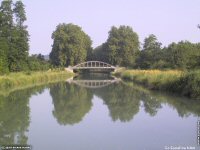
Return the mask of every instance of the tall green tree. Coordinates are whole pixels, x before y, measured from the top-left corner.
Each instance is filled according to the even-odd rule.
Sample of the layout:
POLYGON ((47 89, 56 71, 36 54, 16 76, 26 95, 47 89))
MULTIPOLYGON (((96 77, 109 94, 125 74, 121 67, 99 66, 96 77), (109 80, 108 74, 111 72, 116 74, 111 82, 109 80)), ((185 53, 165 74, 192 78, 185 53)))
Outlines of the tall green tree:
POLYGON ((153 68, 159 67, 158 65, 164 64, 161 62, 162 60, 161 43, 159 42, 158 41, 155 35, 152 34, 150 35, 146 38, 144 40, 143 48, 141 52, 140 53, 138 60, 137 58, 137 63, 139 67, 144 69, 153 68))
POLYGON ((10 48, 9 59, 9 63, 10 71, 18 71, 27 70, 28 68, 28 57, 29 45, 28 40, 29 42, 29 33, 28 35, 27 26, 23 24, 26 20, 26 15, 24 5, 21 1, 17 1, 14 6, 14 7, 13 11, 16 19, 16 24, 13 29, 12 36, 12 43, 13 45, 11 49, 10 48))
POLYGON ((92 57, 93 60, 101 61, 105 62, 109 62, 108 57, 108 55, 106 49, 106 43, 103 43, 103 44, 97 47, 93 50, 92 57))
POLYGON ((11 32, 13 25, 12 5, 12 1, 10 0, 5 1, 5 0, 1 2, 0 11, 0 72, 1 74, 4 73, 8 72, 8 54, 9 50, 11 47, 11 32))
POLYGON ((3 0, 0 7, 0 34, 1 32, 0 39, 0 61, 1 63, 0 68, 0 72, 6 72, 9 67, 9 71, 19 71, 26 70, 28 66, 27 64, 28 52, 29 47, 28 40, 29 35, 28 34, 27 28, 24 24, 24 21, 26 21, 26 17, 24 5, 21 1, 17 1, 13 4, 12 0, 3 0), (16 21, 14 19, 15 17, 16 21))
POLYGON ((127 26, 121 26, 118 28, 113 26, 109 32, 109 36, 106 43, 105 50, 106 51, 109 62, 110 63, 115 65, 126 66, 133 66, 135 62, 136 57, 139 51, 139 42, 137 33, 134 32, 131 27, 127 26))
POLYGON ((0 74, 3 74, 8 72, 9 71, 8 66, 8 58, 7 60, 8 46, 7 41, 4 37, 0 37, 0 74))
POLYGON ((91 53, 92 48, 91 46, 92 42, 90 38, 87 34, 82 31, 81 27, 78 26, 73 24, 59 24, 56 29, 53 33, 52 35, 53 43, 52 50, 50 54, 50 59, 53 64, 59 66, 63 66, 74 65, 84 61, 88 58, 89 60, 91 53))
POLYGON ((167 61, 170 62, 171 66, 170 66, 171 68, 186 69, 191 69, 199 67, 198 65, 199 63, 200 53, 200 49, 199 44, 194 44, 188 41, 182 41, 178 43, 173 43, 169 45, 165 54, 167 61))

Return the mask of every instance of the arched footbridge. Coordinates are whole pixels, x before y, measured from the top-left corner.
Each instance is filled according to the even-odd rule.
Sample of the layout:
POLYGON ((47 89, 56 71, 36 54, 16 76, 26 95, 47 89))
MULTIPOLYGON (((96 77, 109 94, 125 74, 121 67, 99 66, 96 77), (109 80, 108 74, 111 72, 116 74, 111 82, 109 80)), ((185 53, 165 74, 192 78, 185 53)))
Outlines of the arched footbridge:
POLYGON ((70 71, 74 72, 72 71, 85 70, 91 70, 95 71, 93 70, 100 71, 106 71, 110 72, 115 71, 116 67, 107 63, 100 61, 86 61, 88 62, 84 62, 76 65, 72 67, 70 65, 67 69, 66 67, 66 70, 70 71))

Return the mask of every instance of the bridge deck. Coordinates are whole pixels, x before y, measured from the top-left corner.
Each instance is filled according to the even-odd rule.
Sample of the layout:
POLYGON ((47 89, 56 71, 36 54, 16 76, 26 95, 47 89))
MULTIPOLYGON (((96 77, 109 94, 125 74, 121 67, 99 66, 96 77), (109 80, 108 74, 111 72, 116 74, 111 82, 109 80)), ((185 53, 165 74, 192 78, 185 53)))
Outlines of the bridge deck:
POLYGON ((101 67, 95 66, 97 67, 72 67, 72 69, 115 69, 115 67, 101 67))
POLYGON ((105 71, 109 72, 117 70, 116 69, 116 67, 104 62, 98 61, 86 61, 88 62, 84 62, 76 65, 75 66, 66 68, 66 70, 73 72, 73 71, 84 70, 88 70, 95 71, 93 70, 98 71, 105 71))

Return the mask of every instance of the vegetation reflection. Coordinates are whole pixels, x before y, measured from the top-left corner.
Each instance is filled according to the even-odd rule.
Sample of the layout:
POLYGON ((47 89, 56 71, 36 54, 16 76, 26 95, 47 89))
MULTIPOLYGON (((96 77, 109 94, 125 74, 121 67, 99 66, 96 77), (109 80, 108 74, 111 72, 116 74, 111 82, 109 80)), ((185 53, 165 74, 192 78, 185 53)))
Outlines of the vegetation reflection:
POLYGON ((138 113, 139 111, 140 101, 138 97, 138 93, 137 93, 130 91, 130 87, 126 86, 123 84, 113 84, 104 88, 98 89, 94 91, 95 94, 103 99, 104 102, 108 107, 110 114, 111 117, 113 121, 119 120, 123 122, 129 121, 133 119, 134 115, 138 113))
POLYGON ((0 144, 4 145, 15 144, 27 144, 28 138, 26 134, 25 134, 28 129, 30 122, 30 115, 29 100, 30 96, 37 93, 41 93, 45 87, 44 86, 40 86, 38 87, 31 88, 24 90, 19 90, 11 93, 7 96, 0 95, 0 144))
POLYGON ((148 90, 144 88, 141 86, 136 85, 132 82, 122 82, 132 89, 132 91, 135 91, 136 93, 140 93, 140 99, 143 103, 144 108, 145 112, 149 113, 152 116, 156 115, 156 114, 161 107, 162 105, 166 104, 169 106, 174 108, 177 112, 180 117, 186 117, 191 115, 200 116, 200 102, 196 100, 185 98, 187 97, 182 97, 174 94, 174 95, 165 92, 161 92, 148 90))
POLYGON ((200 116, 200 102, 182 97, 174 95, 170 96, 166 93, 153 91, 148 90, 140 86, 136 85, 132 82, 126 82, 122 81, 124 82, 116 83, 112 84, 106 87, 93 89, 78 86, 78 85, 66 83, 60 83, 51 85, 50 90, 51 95, 53 99, 54 108, 53 113, 54 116, 57 120, 59 124, 64 125, 68 125, 66 124, 72 125, 80 122, 83 118, 90 110, 92 106, 92 99, 93 95, 100 97, 104 102, 104 104, 108 107, 110 116, 114 122, 118 120, 122 122, 126 122, 131 121, 141 108, 148 114, 152 117, 156 115, 163 105, 167 105, 175 109, 180 117, 186 117, 192 115, 200 116))
POLYGON ((58 123, 62 125, 66 125, 68 124, 72 125, 76 123, 79 123, 85 115, 87 113, 88 113, 91 108, 92 104, 92 93, 90 92, 86 89, 73 84, 63 83, 57 83, 59 84, 55 84, 50 87, 50 93, 52 97, 54 106, 53 114, 56 119, 57 119, 58 123))

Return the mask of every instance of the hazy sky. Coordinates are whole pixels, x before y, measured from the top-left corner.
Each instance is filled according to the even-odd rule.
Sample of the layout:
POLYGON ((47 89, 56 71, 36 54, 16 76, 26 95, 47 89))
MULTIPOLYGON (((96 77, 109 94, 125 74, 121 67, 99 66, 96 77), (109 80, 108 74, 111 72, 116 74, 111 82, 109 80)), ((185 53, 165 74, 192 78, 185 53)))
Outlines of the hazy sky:
POLYGON ((51 34, 59 23, 72 23, 81 26, 83 30, 90 36, 93 42, 93 48, 105 42, 108 36, 108 31, 110 30, 111 26, 128 25, 132 27, 134 31, 138 33, 141 42, 150 34, 155 34, 160 42, 164 45, 167 45, 172 42, 177 42, 181 40, 188 40, 192 42, 200 42, 200 30, 197 29, 197 24, 200 24, 200 0, 22 0, 26 6, 27 20, 28 29, 30 36, 30 54, 36 53, 49 54, 53 42, 51 38, 51 34))

